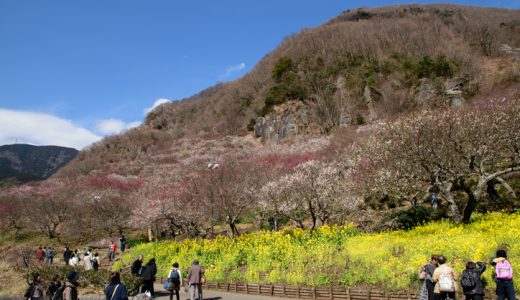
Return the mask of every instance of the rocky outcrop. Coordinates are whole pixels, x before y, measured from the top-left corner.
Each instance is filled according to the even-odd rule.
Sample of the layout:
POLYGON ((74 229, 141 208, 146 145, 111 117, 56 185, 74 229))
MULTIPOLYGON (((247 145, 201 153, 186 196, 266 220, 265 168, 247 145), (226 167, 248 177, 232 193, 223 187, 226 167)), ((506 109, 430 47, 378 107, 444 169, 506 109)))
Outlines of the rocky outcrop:
POLYGON ((373 87, 367 86, 365 86, 363 96, 364 101, 368 109, 368 121, 372 121, 377 119, 377 113, 375 107, 377 103, 382 101, 384 99, 384 95, 379 91, 373 87))
POLYGON ((453 107, 458 107, 462 105, 464 101, 463 92, 463 82, 460 80, 453 78, 448 78, 444 83, 444 94, 446 95, 450 105, 453 107))
POLYGON ((423 79, 420 79, 420 83, 419 87, 413 92, 416 94, 415 98, 416 104, 420 107, 424 108, 428 107, 432 107, 434 103, 436 94, 435 88, 429 79, 425 78, 421 78, 423 79))
POLYGON ((310 124, 310 120, 307 109, 302 102, 296 101, 291 101, 276 107, 273 111, 264 117, 257 117, 254 129, 255 136, 261 139, 262 143, 276 143, 281 140, 290 139, 300 134, 309 133, 310 124))

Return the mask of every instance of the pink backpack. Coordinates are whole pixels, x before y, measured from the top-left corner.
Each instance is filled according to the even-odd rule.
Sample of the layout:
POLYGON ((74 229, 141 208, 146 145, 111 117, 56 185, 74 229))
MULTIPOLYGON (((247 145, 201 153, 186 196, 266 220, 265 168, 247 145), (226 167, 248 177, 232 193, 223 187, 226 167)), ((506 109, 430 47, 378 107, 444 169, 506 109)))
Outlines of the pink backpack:
POLYGON ((507 260, 503 260, 498 262, 497 261, 495 268, 496 279, 511 280, 513 277, 513 269, 509 261, 507 260))

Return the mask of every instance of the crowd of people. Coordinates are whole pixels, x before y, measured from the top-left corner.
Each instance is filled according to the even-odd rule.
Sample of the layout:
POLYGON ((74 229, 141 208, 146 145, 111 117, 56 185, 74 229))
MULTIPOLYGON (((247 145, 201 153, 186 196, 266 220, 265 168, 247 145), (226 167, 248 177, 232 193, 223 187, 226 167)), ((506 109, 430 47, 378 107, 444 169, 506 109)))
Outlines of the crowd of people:
POLYGON ((43 247, 43 249, 40 245, 36 251, 36 258, 39 264, 52 264, 54 263, 55 249, 52 247, 43 247))
MULTIPOLYGON (((460 285, 465 296, 465 300, 483 300, 484 296, 484 284, 482 280, 482 275, 486 270, 486 263, 479 261, 470 261, 466 263, 466 267, 460 278, 455 270, 449 264, 446 257, 442 255, 432 255, 429 262, 421 267, 419 273, 419 279, 424 280, 419 295, 419 300, 456 300, 456 294, 459 290, 459 286, 457 283, 460 279, 460 285)), ((498 300, 503 300, 506 298, 509 300, 515 300, 515 293, 513 283, 513 269, 507 258, 507 252, 502 249, 496 251, 495 256, 490 259, 489 263, 494 269, 493 278, 496 284, 496 293, 498 300)))
MULTIPOLYGON (((153 298, 155 295, 153 284, 156 278, 157 268, 154 257, 152 258, 143 266, 143 256, 141 255, 136 258, 131 267, 131 273, 135 276, 142 278, 142 285, 140 288, 140 292, 144 292, 148 294, 153 298)), ((199 265, 199 261, 195 258, 186 276, 186 281, 185 292, 190 294, 190 299, 193 300, 197 299, 202 300, 202 284, 205 283, 205 269, 199 265)), ((178 264, 176 261, 172 266, 164 283, 164 288, 169 291, 170 300, 173 300, 173 295, 178 300, 180 299, 179 291, 183 285, 183 277, 178 264)))

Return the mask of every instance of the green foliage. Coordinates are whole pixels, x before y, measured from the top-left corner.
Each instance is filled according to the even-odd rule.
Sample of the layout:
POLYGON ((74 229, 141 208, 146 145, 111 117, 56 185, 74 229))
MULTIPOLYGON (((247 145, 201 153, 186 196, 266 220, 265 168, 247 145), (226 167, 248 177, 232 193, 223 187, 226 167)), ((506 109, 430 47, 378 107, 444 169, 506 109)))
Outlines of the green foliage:
POLYGON ((272 78, 276 81, 274 82, 279 82, 283 81, 284 78, 287 73, 296 71, 295 70, 295 68, 291 58, 286 56, 282 56, 275 64, 272 73, 272 78))
POLYGON ((261 115, 267 115, 273 106, 281 104, 291 100, 304 100, 308 94, 306 86, 296 71, 296 67, 291 58, 284 56, 278 60, 273 69, 272 76, 275 82, 270 88, 265 100, 263 108, 261 110, 261 115))
POLYGON ((401 62, 401 68, 405 71, 404 82, 410 86, 417 83, 418 80, 422 78, 427 78, 434 79, 437 77, 448 78, 453 76, 458 69, 458 63, 449 60, 444 56, 440 56, 435 59, 425 55, 421 60, 415 61, 407 57, 399 57, 401 62))
POLYGON ((423 206, 415 206, 407 210, 399 212, 393 215, 393 218, 395 218, 398 224, 399 228, 404 229, 410 229, 423 224, 430 222, 430 221, 438 219, 439 214, 434 210, 432 208, 428 208, 423 206))
POLYGON ((251 118, 247 126, 247 130, 249 131, 253 131, 256 124, 256 118, 251 118))

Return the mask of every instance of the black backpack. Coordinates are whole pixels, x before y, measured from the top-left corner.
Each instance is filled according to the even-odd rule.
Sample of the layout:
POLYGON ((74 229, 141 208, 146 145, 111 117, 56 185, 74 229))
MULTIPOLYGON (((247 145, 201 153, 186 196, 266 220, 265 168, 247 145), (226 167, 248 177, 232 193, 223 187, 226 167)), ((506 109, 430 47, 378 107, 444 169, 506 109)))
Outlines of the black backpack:
POLYGON ((469 290, 473 289, 476 285, 476 282, 475 277, 472 271, 468 270, 464 270, 461 277, 461 286, 462 286, 464 290, 469 290))

